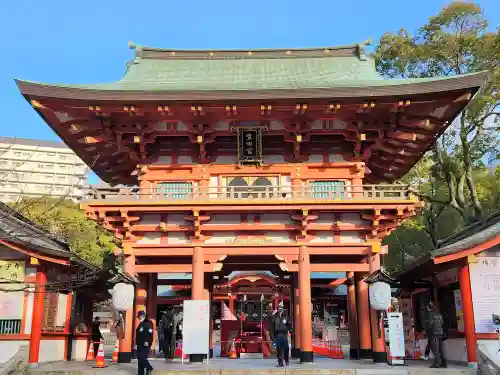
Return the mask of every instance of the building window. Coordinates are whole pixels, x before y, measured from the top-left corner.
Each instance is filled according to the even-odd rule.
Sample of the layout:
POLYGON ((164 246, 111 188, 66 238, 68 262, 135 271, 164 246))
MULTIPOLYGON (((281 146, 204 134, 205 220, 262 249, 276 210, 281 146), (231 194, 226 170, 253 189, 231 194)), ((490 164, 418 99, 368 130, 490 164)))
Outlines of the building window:
POLYGON ((0 319, 0 335, 11 335, 20 334, 21 330, 21 319, 0 319))
POLYGON ((345 181, 332 180, 330 181, 312 181, 310 185, 311 187, 311 194, 313 198, 336 199, 343 199, 345 191, 345 181))
POLYGON ((159 183, 157 188, 160 195, 163 194, 166 199, 187 199, 190 193, 192 193, 192 184, 188 182, 163 182, 159 183))

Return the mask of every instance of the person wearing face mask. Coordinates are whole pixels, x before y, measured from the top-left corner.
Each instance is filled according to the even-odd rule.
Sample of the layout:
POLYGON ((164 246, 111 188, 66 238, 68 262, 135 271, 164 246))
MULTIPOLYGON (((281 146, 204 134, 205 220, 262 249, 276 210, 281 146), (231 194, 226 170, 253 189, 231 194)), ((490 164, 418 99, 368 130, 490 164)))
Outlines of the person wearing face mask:
POLYGON ((153 368, 148 360, 148 356, 152 345, 153 339, 153 326, 152 322, 148 319, 144 311, 139 311, 137 315, 139 322, 140 322, 136 330, 136 343, 137 349, 138 371, 138 375, 149 375, 153 372, 153 368))
POLYGON ((278 306, 278 310, 272 317, 272 327, 274 340, 276 344, 277 350, 278 363, 277 367, 283 367, 284 363, 289 366, 289 354, 288 333, 291 332, 291 322, 283 308, 283 302, 280 302, 278 306))

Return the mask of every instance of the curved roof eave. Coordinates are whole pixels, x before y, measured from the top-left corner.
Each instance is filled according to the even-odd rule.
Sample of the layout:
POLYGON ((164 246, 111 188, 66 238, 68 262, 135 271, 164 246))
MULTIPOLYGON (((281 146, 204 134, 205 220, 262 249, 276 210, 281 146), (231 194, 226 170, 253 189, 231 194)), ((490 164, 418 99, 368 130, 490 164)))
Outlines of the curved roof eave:
POLYGON ((138 101, 158 100, 183 101, 246 100, 270 100, 289 99, 356 98, 417 95, 460 90, 472 90, 477 91, 487 79, 489 72, 484 71, 465 75, 449 77, 442 77, 430 79, 402 79, 382 81, 379 85, 370 80, 366 86, 359 80, 357 86, 341 86, 325 88, 272 89, 258 90, 219 90, 165 91, 157 89, 126 89, 120 88, 119 82, 112 84, 78 85, 55 85, 19 80, 14 80, 23 95, 28 96, 76 100, 109 101, 131 100, 138 101))

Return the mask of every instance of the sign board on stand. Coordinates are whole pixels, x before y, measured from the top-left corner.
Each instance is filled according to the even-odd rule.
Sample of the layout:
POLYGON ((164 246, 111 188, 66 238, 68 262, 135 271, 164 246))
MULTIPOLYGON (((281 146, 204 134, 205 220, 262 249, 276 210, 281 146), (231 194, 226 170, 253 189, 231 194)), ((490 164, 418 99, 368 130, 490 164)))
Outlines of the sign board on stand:
POLYGON ((495 328, 493 325, 492 314, 498 314, 500 303, 500 257, 477 257, 477 263, 471 263, 469 266, 475 326, 475 333, 495 333, 495 328))
POLYGON ((389 344, 391 359, 390 365, 404 365, 405 351, 405 340, 403 318, 403 314, 398 312, 389 312, 387 316, 389 327, 389 344))
POLYGON ((210 332, 210 301, 206 300, 185 300, 183 303, 183 332, 182 355, 187 354, 207 354, 207 358, 209 358, 210 346, 209 348, 210 332))

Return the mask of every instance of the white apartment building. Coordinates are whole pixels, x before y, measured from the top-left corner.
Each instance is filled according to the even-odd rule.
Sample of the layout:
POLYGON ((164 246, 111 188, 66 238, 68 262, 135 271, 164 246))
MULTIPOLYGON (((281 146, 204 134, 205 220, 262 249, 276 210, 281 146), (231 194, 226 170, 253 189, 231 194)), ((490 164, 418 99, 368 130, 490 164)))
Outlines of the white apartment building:
POLYGON ((0 137, 0 201, 9 202, 18 200, 20 196, 29 196, 36 197, 47 196, 62 197, 76 201, 85 195, 88 185, 88 175, 89 169, 75 153, 62 142, 5 137, 0 137))

